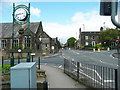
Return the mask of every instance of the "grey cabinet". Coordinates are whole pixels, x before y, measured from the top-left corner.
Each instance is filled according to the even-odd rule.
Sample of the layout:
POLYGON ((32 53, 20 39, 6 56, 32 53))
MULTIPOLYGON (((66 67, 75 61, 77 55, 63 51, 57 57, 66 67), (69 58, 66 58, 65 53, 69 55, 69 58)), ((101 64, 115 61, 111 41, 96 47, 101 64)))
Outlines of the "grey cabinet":
POLYGON ((34 62, 31 62, 27 63, 21 63, 13 67, 11 67, 10 76, 11 81, 10 79, 11 82, 11 88, 37 88, 36 79, 36 63, 34 62))

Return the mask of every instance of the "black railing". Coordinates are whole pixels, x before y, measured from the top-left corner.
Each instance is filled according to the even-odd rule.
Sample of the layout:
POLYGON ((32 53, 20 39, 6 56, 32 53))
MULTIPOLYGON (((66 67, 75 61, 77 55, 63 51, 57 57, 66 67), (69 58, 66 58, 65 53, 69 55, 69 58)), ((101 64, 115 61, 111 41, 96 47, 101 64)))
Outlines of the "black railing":
POLYGON ((88 64, 86 64, 78 62, 71 60, 64 59, 64 73, 65 73, 76 80, 84 84, 93 88, 99 88, 101 90, 117 90, 117 69, 105 67, 96 65, 88 64))

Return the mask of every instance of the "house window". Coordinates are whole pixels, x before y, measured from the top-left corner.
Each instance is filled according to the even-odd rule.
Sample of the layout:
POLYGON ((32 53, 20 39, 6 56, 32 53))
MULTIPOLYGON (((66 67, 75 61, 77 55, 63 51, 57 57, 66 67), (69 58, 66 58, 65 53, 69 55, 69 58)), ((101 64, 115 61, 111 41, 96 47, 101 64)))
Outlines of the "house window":
POLYGON ((90 44, 88 43, 87 41, 85 44, 86 46, 90 44))
POLYGON ((26 37, 25 35, 24 40, 24 47, 30 47, 30 39, 31 39, 29 35, 29 40, 27 35, 26 37))
POLYGON ((46 46, 47 48, 47 43, 46 46))
POLYGON ((18 40, 14 40, 14 47, 17 47, 18 45, 18 40))
POLYGON ((92 36, 93 41, 95 38, 95 36, 92 36))
POLYGON ((7 40, 1 40, 1 48, 6 48, 6 44, 7 40))
POLYGON ((88 36, 85 36, 85 40, 88 40, 88 36))

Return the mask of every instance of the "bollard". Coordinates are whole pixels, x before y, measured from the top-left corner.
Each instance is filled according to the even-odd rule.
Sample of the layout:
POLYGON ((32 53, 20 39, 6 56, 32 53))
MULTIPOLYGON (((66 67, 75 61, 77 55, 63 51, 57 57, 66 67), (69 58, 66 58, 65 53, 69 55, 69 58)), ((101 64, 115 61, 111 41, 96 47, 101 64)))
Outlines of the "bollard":
POLYGON ((93 52, 95 52, 95 48, 93 48, 93 52))
POLYGON ((33 54, 32 56, 32 63, 33 61, 33 54))
POLYGON ((38 59, 38 69, 40 69, 40 56, 38 59))
POLYGON ((20 62, 20 56, 18 56, 18 65, 20 62))
POLYGON ((77 63, 77 81, 79 81, 79 72, 80 70, 79 69, 80 65, 78 61, 77 63))
POLYGON ((4 68, 4 56, 2 56, 2 68, 4 68))
POLYGON ((108 46, 107 50, 110 51, 110 48, 108 46))
POLYGON ((27 58, 27 62, 30 62, 30 56, 28 54, 27 58))
POLYGON ((100 52, 100 48, 98 48, 98 52, 100 52))
POLYGON ((11 56, 10 61, 10 65, 11 67, 14 66, 14 56, 11 56))

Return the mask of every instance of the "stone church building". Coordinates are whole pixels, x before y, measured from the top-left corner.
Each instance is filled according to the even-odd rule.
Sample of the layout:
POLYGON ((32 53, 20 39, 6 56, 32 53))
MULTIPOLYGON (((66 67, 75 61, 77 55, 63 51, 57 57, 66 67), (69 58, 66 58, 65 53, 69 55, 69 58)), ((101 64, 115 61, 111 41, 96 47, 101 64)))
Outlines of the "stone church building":
MULTIPOLYGON (((58 43, 57 42, 57 38, 51 38, 43 29, 42 22, 31 22, 30 25, 30 35, 28 40, 28 30, 27 26, 28 26, 27 24, 21 25, 15 24, 14 29, 14 40, 13 47, 14 45, 13 49, 16 50, 20 49, 24 51, 24 52, 30 50, 31 50, 31 53, 41 54, 45 53, 46 54, 54 53, 58 52, 58 51, 60 47, 58 43), (24 29, 23 34, 19 34, 19 30, 22 28, 24 29)), ((9 57, 10 55, 10 51, 12 48, 12 25, 14 24, 10 23, 0 23, 0 26, 3 28, 0 28, 0 51, 1 51, 3 56, 5 56, 9 57)))

